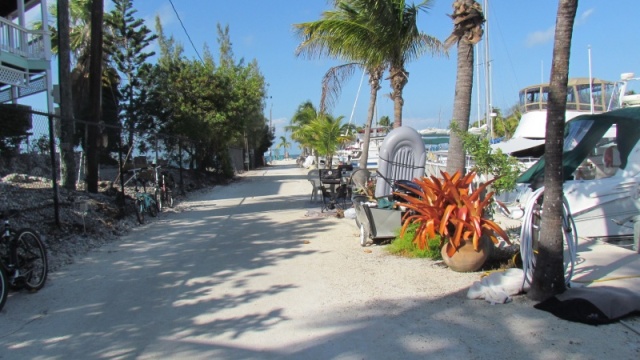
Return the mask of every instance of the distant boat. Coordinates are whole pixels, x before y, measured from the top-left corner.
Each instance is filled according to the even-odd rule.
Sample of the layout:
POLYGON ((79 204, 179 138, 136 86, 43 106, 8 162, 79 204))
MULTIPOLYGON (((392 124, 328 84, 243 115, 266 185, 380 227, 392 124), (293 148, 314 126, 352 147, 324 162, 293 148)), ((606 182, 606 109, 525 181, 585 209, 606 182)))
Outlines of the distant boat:
MULTIPOLYGON (((431 128, 428 128, 418 131, 422 138, 426 151, 447 150, 450 137, 450 129, 431 128)), ((378 169, 379 155, 379 148, 388 133, 388 128, 373 128, 370 139, 368 156, 367 159, 367 169, 372 170, 378 169)), ((352 149, 350 151, 342 154, 355 154, 359 151, 359 156, 351 156, 351 164, 358 167, 362 147, 361 134, 359 134, 355 144, 348 145, 345 149, 352 149)))
MULTIPOLYGON (((512 138, 506 141, 491 145, 493 149, 499 149, 504 153, 520 158, 537 158, 541 156, 544 150, 547 112, 550 87, 548 83, 544 83, 526 87, 519 92, 519 106, 523 112, 521 118, 512 138)), ((626 84, 598 79, 580 78, 575 78, 568 81, 567 103, 565 116, 566 122, 580 115, 605 112, 621 107, 620 100, 626 88, 626 84)))

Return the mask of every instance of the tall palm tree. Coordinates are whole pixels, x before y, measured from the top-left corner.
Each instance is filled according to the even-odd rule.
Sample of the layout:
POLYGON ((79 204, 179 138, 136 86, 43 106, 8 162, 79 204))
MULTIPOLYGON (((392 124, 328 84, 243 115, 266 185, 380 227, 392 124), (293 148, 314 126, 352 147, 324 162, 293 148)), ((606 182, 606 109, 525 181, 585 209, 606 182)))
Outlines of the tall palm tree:
MULTIPOLYGON (((419 31, 417 24, 417 17, 420 12, 426 12, 431 8, 432 0, 424 0, 418 4, 409 5, 403 0, 380 1, 381 6, 379 11, 374 12, 372 21, 376 22, 376 28, 381 29, 383 42, 374 48, 380 49, 389 66, 389 77, 392 90, 392 98, 394 102, 394 128, 402 126, 403 90, 409 79, 409 74, 405 67, 406 63, 416 59, 427 52, 436 55, 445 53, 443 44, 435 38, 419 31)), ((378 2, 372 0, 368 2, 378 2)))
MULTIPOLYGON (((69 0, 69 12, 70 18, 69 31, 70 47, 75 63, 71 73, 72 81, 74 89, 73 93, 76 117, 83 117, 87 114, 89 87, 87 79, 88 79, 91 55, 91 18, 92 0, 69 0)), ((117 72, 108 60, 108 55, 103 54, 102 59, 102 79, 104 88, 114 88, 120 79, 117 72)), ((106 21, 104 23, 103 33, 107 46, 111 41, 111 31, 106 21)), ((52 52, 57 53, 58 51, 57 31, 54 30, 52 36, 52 52)), ((108 95, 113 97, 113 93, 108 95)))
POLYGON ((58 38, 57 45, 59 50, 58 57, 59 80, 60 86, 60 106, 61 122, 60 142, 61 164, 61 179, 63 187, 69 190, 76 190, 76 171, 75 156, 73 147, 74 139, 75 125, 73 113, 73 105, 70 65, 71 61, 70 56, 69 15, 69 0, 57 0, 57 7, 58 38))
POLYGON ((96 126, 89 126, 87 130, 87 174, 86 178, 87 190, 90 193, 98 193, 98 151, 97 147, 98 129, 97 124, 102 120, 102 88, 103 24, 104 13, 103 0, 92 0, 91 9, 91 16, 90 37, 91 41, 89 55, 89 101, 91 112, 91 121, 96 126))
POLYGON ((562 158, 568 78, 568 73, 573 26, 578 5, 578 0, 559 0, 555 31, 555 35, 548 104, 545 139, 544 201, 538 246, 538 253, 531 286, 528 297, 537 301, 543 300, 565 291, 563 252, 562 216, 563 184, 562 158))
MULTIPOLYGON (((359 168, 366 169, 367 165, 371 131, 375 111, 375 107, 377 100, 377 94, 381 87, 380 84, 385 68, 381 65, 365 69, 369 76, 370 92, 367 116, 364 131, 364 135, 362 147, 362 154, 359 159, 359 168)), ((350 72, 354 65, 360 65, 351 63, 331 68, 324 77, 323 82, 321 104, 322 109, 327 102, 332 103, 333 99, 339 92, 340 85, 342 81, 339 77, 344 77, 344 74, 350 72)))
MULTIPOLYGON (((71 59, 74 63, 71 73, 71 81, 73 101, 73 113, 75 118, 84 120, 92 118, 89 103, 89 68, 91 56, 90 52, 91 36, 91 13, 92 0, 69 0, 68 8, 69 20, 67 27, 71 54, 71 59)), ((103 111, 104 122, 111 125, 118 122, 114 107, 116 103, 117 87, 120 79, 118 73, 111 64, 108 52, 103 52, 102 61, 103 111)), ((108 48, 112 41, 113 33, 108 25, 110 14, 102 14, 107 21, 103 22, 104 47, 108 48)), ((59 46, 60 40, 57 28, 50 27, 52 34, 52 51, 55 55, 60 52, 59 46)), ((84 124, 79 122, 76 126, 76 141, 85 137, 84 124)), ((51 7, 50 10, 54 16, 58 16, 58 7, 51 7)), ((37 29, 43 24, 36 24, 37 29)))
POLYGON ((380 88, 380 81, 386 67, 385 61, 380 52, 371 51, 371 39, 377 35, 375 29, 370 25, 368 1, 334 1, 336 9, 324 12, 321 20, 294 25, 303 41, 296 50, 296 54, 312 57, 328 56, 345 60, 349 63, 329 69, 323 79, 320 111, 325 112, 327 107, 331 106, 340 93, 342 83, 353 74, 356 68, 364 68, 369 77, 370 92, 367 119, 364 131, 363 149, 359 164, 360 168, 366 169, 371 125, 373 120, 377 93, 380 88))
POLYGON ((323 81, 323 92, 320 111, 323 112, 327 92, 334 95, 339 93, 340 79, 353 72, 353 67, 363 67, 369 76, 370 97, 363 149, 363 155, 360 160, 360 168, 366 168, 370 131, 377 95, 384 70, 391 66, 393 70, 391 80, 394 91, 394 114, 396 118, 397 126, 401 126, 402 108, 402 90, 409 74, 403 69, 406 61, 416 58, 427 50, 436 51, 440 45, 439 41, 417 31, 416 16, 419 11, 428 9, 429 0, 423 1, 420 5, 407 6, 404 0, 343 0, 334 2, 336 9, 324 12, 321 20, 294 25, 303 39, 296 52, 312 56, 328 56, 352 62, 339 67, 333 68, 328 72, 323 81))
POLYGON ((483 33, 484 16, 480 5, 475 0, 456 0, 453 4, 454 10, 451 16, 454 24, 453 32, 445 42, 447 48, 457 43, 457 67, 452 126, 455 131, 451 132, 446 171, 452 173, 459 171, 464 174, 466 157, 463 145, 463 133, 468 130, 471 107, 471 100, 473 84, 474 58, 473 45, 480 41, 483 33))

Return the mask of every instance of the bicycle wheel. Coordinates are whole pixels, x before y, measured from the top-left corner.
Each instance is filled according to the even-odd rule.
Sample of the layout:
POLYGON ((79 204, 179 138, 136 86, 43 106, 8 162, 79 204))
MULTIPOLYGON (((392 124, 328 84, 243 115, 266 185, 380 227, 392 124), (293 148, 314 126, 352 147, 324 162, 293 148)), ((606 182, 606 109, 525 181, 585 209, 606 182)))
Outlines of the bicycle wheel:
POLYGON ((19 273, 20 280, 23 284, 24 288, 34 291, 40 290, 44 285, 46 281, 48 272, 48 264, 45 246, 36 232, 30 229, 20 229, 17 234, 17 246, 16 250, 17 260, 16 269, 19 273))
POLYGON ((0 309, 1 311, 6 301, 9 289, 8 286, 8 281, 6 273, 4 269, 4 265, 0 264, 0 309))
POLYGON ((147 209, 152 217, 156 217, 158 214, 158 202, 155 201, 151 195, 147 195, 148 197, 147 201, 148 203, 147 209))
POLYGON ((135 201, 135 209, 137 218, 140 224, 144 224, 144 211, 145 207, 144 200, 137 198, 135 201))
POLYGON ((154 198, 156 202, 157 210, 158 212, 162 212, 163 204, 164 206, 162 199, 162 192, 160 189, 156 189, 154 194, 154 198))

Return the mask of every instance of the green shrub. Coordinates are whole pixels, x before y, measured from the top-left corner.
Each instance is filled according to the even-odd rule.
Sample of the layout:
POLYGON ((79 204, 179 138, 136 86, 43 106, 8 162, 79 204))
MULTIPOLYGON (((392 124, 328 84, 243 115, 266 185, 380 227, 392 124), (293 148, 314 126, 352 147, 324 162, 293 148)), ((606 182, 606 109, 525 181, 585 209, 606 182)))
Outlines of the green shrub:
POLYGON ((413 258, 427 258, 435 260, 440 260, 442 259, 440 251, 441 247, 441 241, 439 235, 436 235, 435 237, 428 240, 427 245, 424 249, 420 249, 414 242, 415 232, 419 224, 412 224, 402 236, 398 235, 385 249, 390 253, 396 255, 413 258))

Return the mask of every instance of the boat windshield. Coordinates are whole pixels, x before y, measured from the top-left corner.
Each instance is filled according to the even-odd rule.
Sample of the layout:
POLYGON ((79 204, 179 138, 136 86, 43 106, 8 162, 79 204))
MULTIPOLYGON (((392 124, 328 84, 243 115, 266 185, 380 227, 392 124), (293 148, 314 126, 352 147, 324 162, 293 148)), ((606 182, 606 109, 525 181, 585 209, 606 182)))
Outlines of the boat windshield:
POLYGON ((574 149, 582 140, 592 126, 594 122, 593 120, 579 120, 577 121, 573 121, 568 123, 565 130, 565 137, 564 142, 563 153, 574 149))

